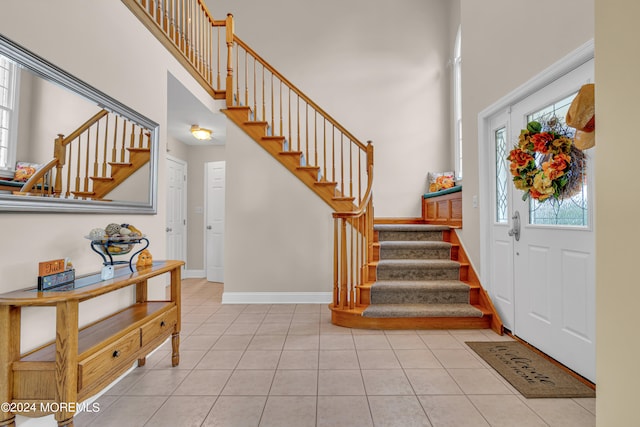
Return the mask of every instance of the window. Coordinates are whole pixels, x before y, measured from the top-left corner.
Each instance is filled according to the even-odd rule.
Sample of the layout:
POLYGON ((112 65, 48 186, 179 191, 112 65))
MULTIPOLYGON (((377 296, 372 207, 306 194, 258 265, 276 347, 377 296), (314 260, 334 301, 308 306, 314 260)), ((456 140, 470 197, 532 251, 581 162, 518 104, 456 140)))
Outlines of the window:
POLYGON ((19 69, 15 63, 4 56, 0 56, 0 170, 12 170, 15 163, 15 156, 17 136, 17 108, 19 73, 19 69))
POLYGON ((495 168, 496 172, 495 185, 496 218, 495 219, 496 223, 500 223, 504 224, 508 223, 508 195, 509 197, 508 187, 511 181, 509 171, 509 166, 507 162, 507 128, 504 126, 494 131, 495 155, 496 163, 495 168))
MULTIPOLYGON (((583 174, 581 180, 582 185, 577 188, 574 194, 569 198, 558 200, 552 198, 542 203, 532 199, 529 202, 529 220, 530 224, 541 225, 554 225, 575 226, 584 227, 588 226, 589 211, 588 210, 587 165, 586 163, 581 167, 583 174)), ((532 113, 527 116, 527 122, 534 120, 545 123, 551 120, 558 122, 561 126, 566 127, 565 118, 571 103, 576 94, 574 93, 570 96, 548 105, 541 109, 532 113)), ((540 162, 541 158, 536 161, 540 162)))
POLYGON ((463 171, 462 138, 462 106, 461 83, 461 28, 459 27, 457 32, 454 49, 453 68, 453 115, 454 137, 454 167, 457 181, 462 179, 463 171))

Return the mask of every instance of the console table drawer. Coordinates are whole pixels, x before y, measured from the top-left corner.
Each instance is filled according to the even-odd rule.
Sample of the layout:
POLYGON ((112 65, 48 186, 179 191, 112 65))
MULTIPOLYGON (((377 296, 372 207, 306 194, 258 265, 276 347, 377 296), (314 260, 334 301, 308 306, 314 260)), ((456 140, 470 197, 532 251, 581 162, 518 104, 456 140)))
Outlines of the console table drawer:
POLYGON ((155 319, 145 324, 141 328, 141 344, 143 347, 158 337, 166 335, 172 331, 177 322, 177 308, 174 307, 155 319))
POLYGON ((134 356, 140 348, 140 336, 138 330, 134 330, 112 344, 107 346, 103 349, 84 360, 79 362, 78 375, 78 390, 80 390, 122 363, 134 356))

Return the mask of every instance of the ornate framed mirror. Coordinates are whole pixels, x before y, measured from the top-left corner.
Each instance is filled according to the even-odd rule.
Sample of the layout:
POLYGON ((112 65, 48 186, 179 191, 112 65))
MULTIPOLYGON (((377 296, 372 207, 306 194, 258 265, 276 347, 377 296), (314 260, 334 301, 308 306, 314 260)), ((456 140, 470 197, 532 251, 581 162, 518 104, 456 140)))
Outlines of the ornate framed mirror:
POLYGON ((10 40, 0 34, 0 211, 18 212, 117 213, 156 214, 157 199, 158 124, 10 40))

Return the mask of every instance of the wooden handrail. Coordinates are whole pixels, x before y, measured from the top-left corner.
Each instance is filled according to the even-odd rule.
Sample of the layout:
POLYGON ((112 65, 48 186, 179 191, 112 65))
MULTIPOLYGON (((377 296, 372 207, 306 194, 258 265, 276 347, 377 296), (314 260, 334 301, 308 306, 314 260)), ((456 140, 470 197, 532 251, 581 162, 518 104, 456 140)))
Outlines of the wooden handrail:
POLYGON ((367 160, 368 158, 367 172, 368 178, 367 187, 361 203, 357 208, 351 211, 345 211, 335 212, 332 214, 334 218, 356 218, 362 215, 366 210, 368 205, 372 198, 373 172, 373 146, 371 141, 367 141, 367 160))
POLYGON ((234 35, 232 40, 234 47, 235 72, 227 85, 233 92, 227 91, 227 101, 229 108, 246 107, 250 109, 251 121, 266 124, 268 135, 283 138, 282 150, 300 156, 301 166, 311 173, 318 182, 335 183, 334 197, 347 203, 352 200, 356 208, 365 204, 365 193, 368 179, 367 174, 372 157, 365 158, 367 151, 367 146, 361 142, 351 133, 259 55, 241 39, 234 35))
POLYGON ((22 187, 19 193, 28 193, 32 192, 33 188, 37 185, 39 181, 42 181, 42 189, 38 193, 44 193, 49 192, 50 194, 53 190, 51 187, 51 174, 49 174, 48 178, 45 177, 48 172, 52 171, 54 167, 58 166, 58 159, 54 158, 35 172, 25 183, 22 187))
POLYGON ((339 123, 339 122, 332 117, 292 83, 267 62, 244 42, 234 34, 234 41, 249 53, 263 65, 270 72, 284 83, 305 101, 309 105, 327 119, 342 133, 359 146, 362 150, 366 150, 368 148, 362 143, 339 123))
POLYGON ((77 129, 69 135, 62 139, 62 146, 65 146, 75 139, 88 129, 94 124, 109 113, 107 110, 103 109, 88 120, 82 125, 77 129))

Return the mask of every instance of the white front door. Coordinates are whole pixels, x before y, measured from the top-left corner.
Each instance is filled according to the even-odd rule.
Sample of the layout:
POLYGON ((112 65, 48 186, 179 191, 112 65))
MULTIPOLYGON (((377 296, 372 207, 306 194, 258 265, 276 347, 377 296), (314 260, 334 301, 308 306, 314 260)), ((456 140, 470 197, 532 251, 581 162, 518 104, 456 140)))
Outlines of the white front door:
POLYGON ((225 201, 225 161, 211 162, 206 164, 206 221, 205 225, 206 229, 206 272, 208 281, 217 282, 224 282, 224 223, 225 201))
POLYGON ((186 163, 178 159, 171 157, 167 157, 167 212, 166 225, 167 259, 180 260, 186 260, 186 163))
POLYGON ((495 185, 493 193, 493 220, 490 235, 491 257, 490 270, 492 297, 507 327, 516 335, 590 380, 595 381, 595 251, 593 203, 593 164, 596 149, 587 150, 586 173, 578 192, 572 197, 559 201, 549 200, 542 202, 522 198, 523 192, 514 187, 505 157, 517 142, 520 131, 532 120, 544 121, 554 116, 563 122, 570 103, 580 87, 593 79, 593 61, 590 61, 523 99, 501 113, 496 114, 488 121, 494 154, 493 181, 495 185))

